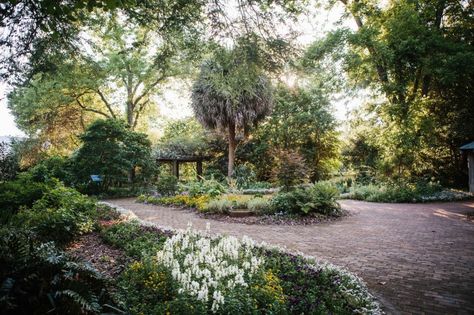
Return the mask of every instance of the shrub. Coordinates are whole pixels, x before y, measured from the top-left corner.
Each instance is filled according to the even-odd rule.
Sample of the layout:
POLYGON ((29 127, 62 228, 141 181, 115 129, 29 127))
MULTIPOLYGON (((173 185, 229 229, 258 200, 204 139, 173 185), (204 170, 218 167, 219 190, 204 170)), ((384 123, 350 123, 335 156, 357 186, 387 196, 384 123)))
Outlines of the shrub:
POLYGON ((14 181, 5 182, 0 184, 0 223, 4 224, 10 220, 15 213, 17 213, 20 207, 31 207, 36 200, 40 199, 49 187, 47 184, 33 181, 26 177, 21 177, 14 181))
POLYGON ((309 207, 310 212, 313 208, 316 212, 324 214, 333 214, 339 207, 337 200, 338 195, 339 197, 339 192, 335 185, 333 185, 328 182, 317 182, 308 188, 307 191, 309 192, 311 199, 309 207))
POLYGON ((30 209, 23 208, 12 220, 12 224, 19 226, 26 226, 36 233, 38 238, 43 242, 54 241, 61 245, 66 244, 78 235, 84 234, 93 230, 95 221, 92 216, 96 214, 95 209, 96 209, 95 202, 83 195, 72 189, 59 186, 45 193, 42 198, 36 201, 30 209))
POLYGON ((318 183, 305 187, 300 187, 289 192, 283 192, 279 193, 272 198, 271 203, 275 212, 281 212, 304 215, 311 214, 336 215, 339 209, 339 206, 336 200, 339 194, 337 188, 333 185, 327 182, 318 182, 318 183))
POLYGON ((218 196, 226 191, 226 187, 222 183, 212 178, 208 180, 206 179, 196 181, 192 181, 181 185, 180 190, 184 192, 187 192, 190 196, 194 197, 200 195, 208 195, 212 197, 218 196))
POLYGON ((163 235, 159 235, 151 231, 146 230, 136 221, 128 221, 126 222, 121 222, 104 229, 101 233, 102 236, 105 241, 112 245, 122 249, 130 256, 138 258, 152 255, 162 248, 162 245, 165 239, 163 235))
POLYGON ((274 182, 283 187, 284 190, 289 191, 292 186, 296 185, 301 184, 307 181, 309 173, 304 160, 302 156, 297 152, 293 150, 280 150, 275 152, 275 166, 272 172, 272 178, 274 182))
POLYGON ((362 200, 374 202, 415 202, 427 200, 437 200, 429 196, 436 196, 443 189, 438 183, 424 182, 411 183, 407 182, 387 182, 385 183, 362 185, 356 185, 351 188, 350 192, 346 198, 350 198, 358 200, 362 200))
POLYGON ((256 181, 256 175, 254 170, 251 164, 247 163, 243 164, 241 164, 236 166, 234 170, 233 176, 232 176, 238 189, 245 189, 250 188, 251 184, 256 181))
POLYGON ((168 196, 174 195, 178 190, 178 180, 175 176, 167 174, 161 174, 158 179, 156 183, 156 188, 157 190, 161 195, 168 196))
POLYGON ((33 167, 26 172, 31 175, 32 179, 39 182, 45 182, 52 179, 57 179, 65 183, 71 183, 72 177, 70 170, 70 162, 67 158, 58 156, 54 156, 43 160, 33 167))
MULTIPOLYGON (((157 264, 155 260, 147 258, 140 261, 135 261, 127 267, 118 280, 117 286, 119 290, 118 294, 118 298, 121 302, 121 306, 126 310, 127 314, 167 314, 171 313, 184 314, 177 311, 183 309, 191 310, 195 301, 185 301, 182 299, 176 300, 178 288, 173 280, 170 272, 165 268, 157 264)), ((197 314, 197 311, 190 314, 197 314)))

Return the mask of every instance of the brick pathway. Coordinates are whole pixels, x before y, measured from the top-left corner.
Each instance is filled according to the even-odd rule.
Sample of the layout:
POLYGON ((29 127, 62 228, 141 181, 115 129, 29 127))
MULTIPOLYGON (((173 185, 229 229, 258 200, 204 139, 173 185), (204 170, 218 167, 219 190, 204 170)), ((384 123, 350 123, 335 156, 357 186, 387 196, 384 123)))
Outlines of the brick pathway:
MULTIPOLYGON (((392 314, 474 314, 474 222, 466 220, 465 212, 474 211, 474 202, 415 204, 390 204, 370 203, 347 200, 340 203, 354 214, 339 221, 311 226, 262 226, 220 222, 211 220, 211 228, 213 232, 239 236, 247 235, 256 240, 285 246, 345 267, 363 278, 371 290, 381 301, 387 313, 392 314)), ((133 211, 139 218, 174 228, 184 228, 190 220, 196 229, 204 229, 208 220, 200 218, 190 211, 134 203, 133 199, 109 200, 109 202, 133 211)))

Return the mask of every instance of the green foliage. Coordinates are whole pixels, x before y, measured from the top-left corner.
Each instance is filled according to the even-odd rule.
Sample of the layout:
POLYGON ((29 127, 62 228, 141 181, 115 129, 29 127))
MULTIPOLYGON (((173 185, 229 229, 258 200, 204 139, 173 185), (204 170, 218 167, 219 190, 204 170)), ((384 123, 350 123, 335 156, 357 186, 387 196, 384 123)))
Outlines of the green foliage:
POLYGON ((71 167, 69 159, 64 157, 58 156, 52 156, 41 161, 26 172, 30 175, 34 181, 42 182, 46 182, 53 179, 57 179, 67 184, 72 182, 73 180, 72 176, 70 172, 71 167))
POLYGON ((287 300, 287 312, 291 314, 353 314, 358 310, 363 313, 375 313, 378 308, 374 302, 372 297, 368 295, 367 290, 358 280, 349 274, 327 266, 319 266, 310 262, 299 256, 280 252, 276 250, 269 250, 261 248, 260 250, 265 257, 265 268, 270 270, 281 280, 280 283, 287 300))
POLYGON ((41 242, 53 241, 60 245, 66 244, 72 240, 77 236, 92 231, 95 223, 93 216, 95 212, 96 208, 95 202, 73 189, 59 185, 47 191, 43 195, 41 199, 35 201, 31 209, 24 208, 12 218, 12 224, 18 226, 23 226, 33 231, 41 242))
POLYGON ((339 167, 338 157, 339 153, 339 143, 336 120, 331 112, 328 90, 323 83, 313 82, 307 87, 288 88, 282 85, 277 87, 274 108, 266 124, 263 124, 258 133, 270 143, 272 148, 276 148, 285 151, 293 151, 301 155, 308 170, 308 174, 311 181, 320 180, 326 177, 339 167))
POLYGON ((0 293, 0 313, 5 314, 43 314, 47 313, 58 314, 72 313, 93 314, 103 312, 103 303, 109 302, 106 292, 106 283, 103 277, 88 265, 72 260, 64 253, 55 248, 53 243, 38 243, 35 237, 31 232, 20 227, 10 228, 2 227, 0 231, 0 250, 2 254, 0 258, 0 280, 2 284, 2 289, 0 293))
POLYGON ((191 208, 195 208, 200 211, 205 211, 207 204, 211 198, 209 195, 198 195, 194 196, 186 195, 179 195, 167 197, 155 197, 142 195, 137 198, 137 201, 142 202, 149 203, 157 205, 178 206, 182 206, 191 208))
POLYGON ((0 182, 8 180, 11 180, 15 178, 19 170, 19 160, 17 155, 9 143, 0 140, 0 182))
POLYGON ((109 187, 115 185, 122 185, 128 183, 143 183, 151 178, 155 165, 154 161, 151 157, 151 144, 146 135, 132 131, 122 122, 114 119, 108 119, 106 120, 98 120, 93 123, 81 137, 83 144, 73 157, 74 172, 76 179, 79 183, 87 184, 90 180, 90 175, 100 175, 104 178, 99 187, 105 190, 109 187))
POLYGON ((0 223, 3 224, 9 221, 14 214, 22 207, 31 207, 35 201, 41 199, 44 193, 49 189, 49 185, 45 183, 33 181, 28 175, 20 175, 17 180, 0 183, 0 223))
POLYGON ((192 197, 203 195, 208 195, 212 197, 216 197, 223 193, 227 190, 225 186, 214 178, 209 179, 205 179, 193 181, 188 182, 180 185, 180 190, 187 193, 192 197))
POLYGON ((224 198, 220 199, 213 199, 208 202, 205 208, 205 212, 221 214, 227 214, 233 209, 238 207, 240 208, 245 206, 245 204, 238 205, 236 201, 232 201, 224 198))
POLYGON ((228 153, 228 177, 233 176, 234 170, 235 151, 237 144, 236 133, 241 132, 246 136, 250 128, 256 125, 269 113, 272 105, 272 91, 270 81, 264 74, 260 60, 261 56, 258 48, 259 42, 256 36, 242 37, 232 50, 221 48, 216 49, 211 59, 205 61, 202 65, 198 80, 194 83, 192 95, 192 105, 195 116, 204 127, 219 131, 227 136, 229 148, 228 153))
POLYGON ((138 258, 152 256, 159 250, 160 250, 165 239, 164 236, 157 233, 151 230, 147 230, 135 221, 125 221, 110 226, 101 231, 101 235, 106 242, 124 250, 126 254, 132 257, 138 258))
POLYGON ((300 187, 288 192, 281 192, 275 195, 270 201, 275 212, 280 212, 303 215, 313 214, 332 215, 339 215, 339 206, 336 199, 339 195, 339 191, 337 190, 336 186, 327 182, 318 182, 307 187, 300 187))
POLYGON ((346 198, 376 202, 418 202, 426 200, 432 200, 434 199, 429 197, 436 195, 443 190, 439 184, 431 182, 423 182, 411 183, 410 182, 398 182, 388 182, 376 184, 360 185, 354 185, 346 198))
POLYGON ((178 180, 175 176, 162 173, 158 178, 156 182, 156 188, 157 190, 161 195, 168 196, 174 195, 178 190, 178 180))
POLYGON ((247 201, 247 209, 254 212, 255 214, 260 215, 265 215, 272 214, 274 213, 274 209, 268 199, 261 197, 255 197, 247 201))
POLYGON ((434 177, 445 185, 462 186, 467 180, 465 166, 458 148, 462 145, 472 141, 474 113, 472 109, 474 66, 473 34, 470 30, 472 22, 472 8, 456 1, 391 1, 386 7, 374 2, 344 1, 347 11, 356 21, 358 29, 354 31, 340 29, 328 35, 326 39, 316 42, 308 51, 308 59, 324 62, 325 53, 329 53, 334 63, 341 61, 353 87, 370 87, 376 96, 383 95, 384 101, 370 102, 354 127, 349 155, 355 155, 351 162, 375 168, 379 175, 416 180, 425 176, 434 177))
POLYGON ((244 164, 240 164, 235 167, 234 172, 233 178, 238 189, 244 189, 253 188, 255 187, 251 187, 254 182, 256 182, 256 176, 253 165, 252 166, 249 162, 244 164))
POLYGON ((156 155, 160 157, 198 156, 205 155, 207 154, 209 143, 209 133, 205 131, 201 125, 193 118, 187 118, 189 119, 178 120, 169 122, 165 127, 163 132, 163 136, 160 138, 156 148, 156 155))
POLYGON ((304 183, 308 180, 308 170, 306 166, 305 162, 301 155, 297 152, 293 150, 279 150, 275 152, 275 165, 272 171, 272 177, 274 182, 283 187, 284 191, 289 191, 293 186, 304 183))
POLYGON ((129 314, 155 314, 178 313, 182 310, 190 314, 204 314, 205 312, 202 306, 191 300, 179 299, 175 299, 178 295, 178 288, 169 271, 157 264, 154 260, 148 258, 130 264, 120 276, 117 284, 119 289, 118 295, 119 299, 129 314), (192 311, 192 306, 197 307, 192 311))

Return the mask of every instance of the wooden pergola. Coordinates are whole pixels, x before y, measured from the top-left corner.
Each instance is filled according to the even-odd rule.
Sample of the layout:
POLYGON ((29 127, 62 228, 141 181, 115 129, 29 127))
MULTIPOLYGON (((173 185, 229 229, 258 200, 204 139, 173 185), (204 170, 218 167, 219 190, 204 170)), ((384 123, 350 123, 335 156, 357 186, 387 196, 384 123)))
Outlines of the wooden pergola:
POLYGON ((203 165, 203 161, 208 160, 211 158, 207 156, 178 156, 176 157, 160 157, 156 158, 156 162, 159 163, 171 163, 172 165, 172 174, 178 178, 179 178, 179 165, 182 163, 196 163, 197 178, 199 179, 202 177, 203 165))

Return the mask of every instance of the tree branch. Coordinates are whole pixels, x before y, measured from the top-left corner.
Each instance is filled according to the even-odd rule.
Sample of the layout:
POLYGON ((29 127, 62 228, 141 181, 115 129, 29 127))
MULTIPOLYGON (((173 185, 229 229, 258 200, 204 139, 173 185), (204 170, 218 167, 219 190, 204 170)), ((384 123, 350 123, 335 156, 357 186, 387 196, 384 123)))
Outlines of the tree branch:
POLYGON ((99 110, 94 109, 87 107, 80 102, 78 98, 76 98, 76 101, 80 108, 81 107, 83 110, 93 112, 104 116, 108 118, 110 118, 110 116, 103 112, 99 110))
POLYGON ((97 89, 97 92, 109 111, 112 117, 115 119, 117 118, 115 114, 112 109, 111 105, 110 104, 106 99, 104 94, 99 90, 101 89, 97 89))

